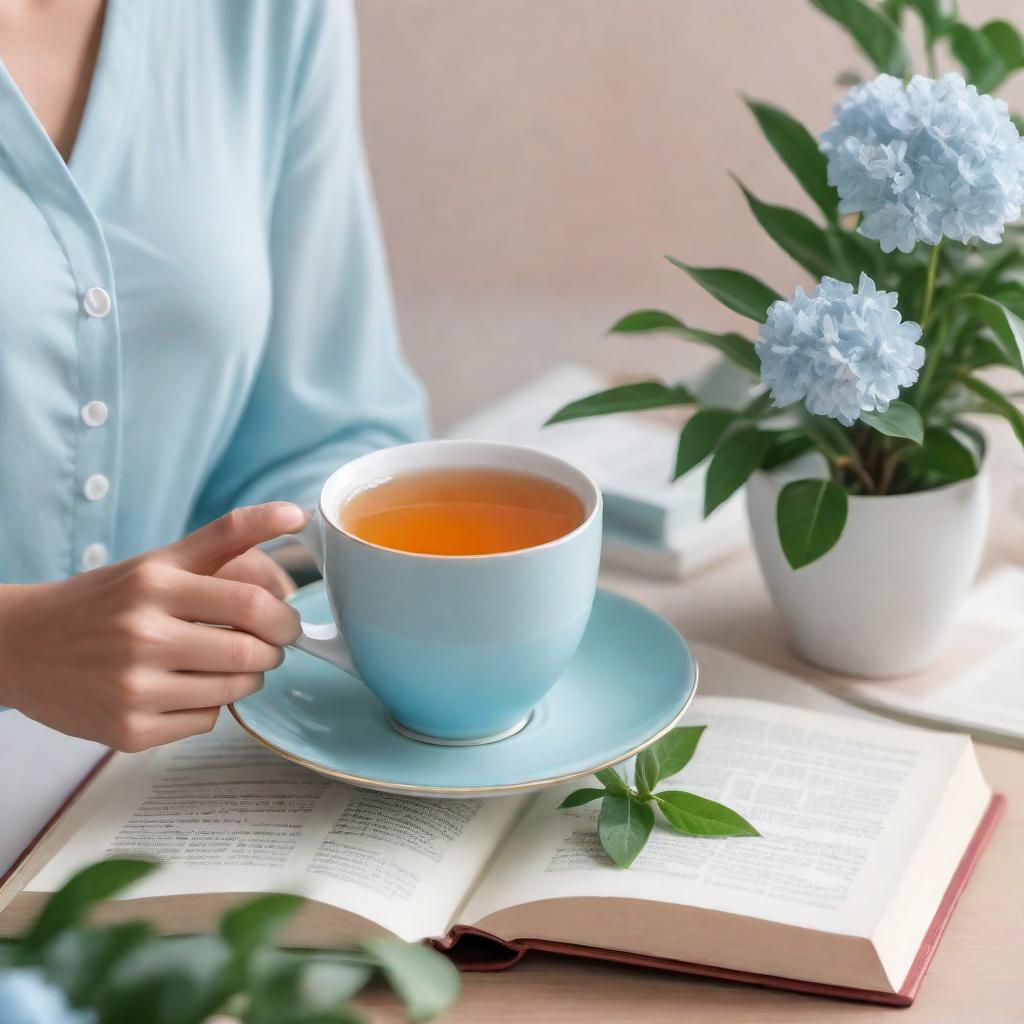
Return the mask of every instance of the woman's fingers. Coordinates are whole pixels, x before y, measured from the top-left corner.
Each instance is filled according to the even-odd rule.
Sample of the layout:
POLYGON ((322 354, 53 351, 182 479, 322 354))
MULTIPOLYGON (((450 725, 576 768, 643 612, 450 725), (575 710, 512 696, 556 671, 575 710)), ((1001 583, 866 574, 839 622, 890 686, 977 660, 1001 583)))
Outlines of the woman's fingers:
MULTIPOLYGON (((253 583, 245 583, 215 577, 181 574, 180 583, 168 597, 167 612, 179 619, 218 626, 231 626, 278 647, 292 643, 300 634, 301 630, 299 616, 295 609, 275 597, 266 589, 253 583)), ((241 671, 260 670, 241 667, 222 669, 226 671, 241 671)), ((206 670, 209 666, 193 666, 206 670)))
POLYGON ((209 673, 259 673, 271 670, 281 664, 284 655, 280 647, 241 630, 175 620, 170 625, 166 668, 209 673))
POLYGON ((290 575, 270 556, 258 548, 253 548, 228 563, 216 573, 216 577, 261 586, 277 598, 283 599, 295 591, 296 587, 290 575))
POLYGON ((116 749, 127 752, 136 752, 190 736, 211 731, 216 723, 220 709, 215 707, 171 712, 166 714, 140 715, 116 729, 109 741, 116 749))
POLYGON ((260 690, 264 684, 262 672, 238 673, 189 672, 164 672, 154 677, 152 688, 141 697, 140 703, 147 710, 160 713, 184 710, 216 708, 233 702, 260 690))

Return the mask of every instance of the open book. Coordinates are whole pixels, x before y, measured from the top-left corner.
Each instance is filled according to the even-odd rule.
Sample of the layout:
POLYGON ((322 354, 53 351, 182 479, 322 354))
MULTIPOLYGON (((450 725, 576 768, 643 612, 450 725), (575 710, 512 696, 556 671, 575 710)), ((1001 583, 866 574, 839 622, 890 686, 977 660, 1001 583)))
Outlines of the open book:
MULTIPOLYGON (((98 911, 106 921, 145 915, 167 932, 208 931, 226 907, 256 892, 289 891, 310 897, 283 940, 302 946, 341 946, 358 935, 390 933, 408 940, 431 939, 478 968, 509 964, 530 948, 645 963, 688 972, 898 1004, 912 1001, 940 933, 1002 806, 983 779, 969 738, 879 722, 861 712, 838 714, 737 696, 698 696, 686 722, 709 725, 694 759, 673 785, 725 802, 756 824, 764 838, 701 839, 681 836, 659 825, 634 865, 626 872, 610 865, 595 836, 596 805, 557 810, 570 785, 519 797, 485 800, 428 800, 354 790, 275 757, 226 718, 215 732, 142 754, 116 754, 100 767, 0 885, 0 934, 18 934, 68 874, 103 855, 148 855, 166 866, 98 911)), ((697 654, 710 687, 796 700, 811 688, 748 661, 704 646, 697 654)))

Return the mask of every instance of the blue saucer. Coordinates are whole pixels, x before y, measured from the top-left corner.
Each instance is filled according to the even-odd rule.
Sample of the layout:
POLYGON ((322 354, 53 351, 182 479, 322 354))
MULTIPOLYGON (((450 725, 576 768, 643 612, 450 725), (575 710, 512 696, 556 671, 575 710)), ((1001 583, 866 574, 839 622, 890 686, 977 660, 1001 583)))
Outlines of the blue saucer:
MULTIPOLYGON (((581 646, 563 676, 536 709, 528 726, 510 738, 482 746, 449 747, 423 743, 399 734, 388 725, 383 706, 359 680, 320 660, 290 648, 281 667, 267 674, 264 689, 230 706, 235 718, 254 737, 280 755, 320 773, 360 787, 432 797, 492 796, 533 790, 585 776, 630 757, 678 723, 696 691, 698 669, 686 642, 666 620, 627 598, 599 590, 581 646)), ((330 613, 322 583, 299 590, 292 600, 305 621, 329 621, 330 613)))

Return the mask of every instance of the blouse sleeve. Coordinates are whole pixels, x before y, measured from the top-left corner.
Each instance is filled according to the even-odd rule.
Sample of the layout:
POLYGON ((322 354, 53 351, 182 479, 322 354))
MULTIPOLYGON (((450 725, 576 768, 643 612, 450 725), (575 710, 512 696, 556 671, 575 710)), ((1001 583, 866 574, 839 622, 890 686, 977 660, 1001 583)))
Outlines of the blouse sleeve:
POLYGON ((267 343, 251 397, 228 447, 198 502, 195 519, 200 523, 238 505, 285 498, 310 505, 324 479, 341 464, 373 449, 424 438, 428 431, 423 391, 404 361, 399 346, 388 273, 362 142, 359 109, 356 32, 350 3, 316 3, 297 71, 292 106, 269 220, 273 310, 267 343))

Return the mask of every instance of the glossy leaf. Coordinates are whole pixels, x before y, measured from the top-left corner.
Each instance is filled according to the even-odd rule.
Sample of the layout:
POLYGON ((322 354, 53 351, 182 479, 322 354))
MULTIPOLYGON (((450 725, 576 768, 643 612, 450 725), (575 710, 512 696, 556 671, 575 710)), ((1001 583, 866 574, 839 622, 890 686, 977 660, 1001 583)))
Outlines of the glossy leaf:
POLYGON ((998 19, 989 22, 982 26, 980 32, 989 42, 1001 61, 1006 71, 1013 71, 1024 67, 1024 39, 1016 27, 1008 21, 998 19))
POLYGON ((723 441, 716 450, 709 465, 705 485, 704 515, 707 516, 739 489, 760 465, 772 443, 771 434, 751 428, 747 428, 736 431, 723 441))
POLYGON ((617 795, 623 795, 629 792, 628 787, 622 778, 616 770, 612 768, 605 768, 596 772, 595 776, 602 785, 611 793, 617 795))
POLYGON ((979 471, 975 452, 948 428, 928 428, 926 433, 923 454, 923 462, 926 469, 952 481, 973 477, 979 471))
POLYGON ((221 921, 220 931, 238 956, 245 957, 258 946, 267 944, 304 902, 302 897, 286 894, 268 894, 254 899, 225 913, 221 921))
POLYGON ((558 806, 561 810, 584 805, 605 796, 607 791, 605 789, 591 788, 582 788, 571 793, 564 798, 558 806))
POLYGON ((1000 302, 988 297, 973 293, 964 296, 970 308, 991 330, 997 343, 1011 366, 1024 374, 1024 320, 1000 302))
POLYGON ((827 158, 819 151, 817 141, 803 125, 778 107, 757 101, 746 99, 747 104, 757 120, 762 132, 777 154, 828 220, 837 221, 838 194, 827 184, 827 158))
POLYGON ((617 387, 591 395, 568 404, 552 416, 545 425, 581 418, 675 406, 693 404, 695 399, 691 392, 682 385, 669 386, 657 381, 646 381, 617 387))
POLYGON ((676 727, 637 756, 638 769, 642 759, 644 763, 643 773, 645 778, 650 780, 649 790, 653 790, 655 784, 679 773, 693 757, 706 726, 676 727))
POLYGON ((78 924, 84 916, 95 904, 107 899, 151 873, 157 867, 153 862, 127 858, 111 858, 92 865, 76 873, 49 899, 34 923, 22 940, 22 953, 27 954, 39 949, 63 929, 78 924))
POLYGON ((892 401, 885 412, 861 412, 860 420, 879 432, 888 436, 908 439, 917 444, 922 444, 924 433, 924 426, 919 410, 905 401, 892 401))
POLYGON ((916 9, 924 26, 927 43, 930 45, 948 33, 957 16, 957 10, 955 0, 909 0, 909 5, 916 9))
POLYGON ((898 26, 881 9, 865 0, 811 0, 814 6, 846 28, 858 46, 880 72, 886 72, 897 77, 905 77, 910 71, 911 61, 898 26))
POLYGON ((76 1006, 92 1005, 116 963, 136 947, 151 940, 155 934, 154 927, 147 922, 132 922, 117 925, 94 927, 75 927, 61 932, 46 948, 42 956, 42 964, 48 979, 65 992, 71 1005, 76 1006))
POLYGON ((604 798, 598 821, 598 835, 603 848, 614 863, 621 868, 629 867, 643 848, 653 828, 654 822, 654 812, 650 806, 629 796, 610 796, 604 798))
POLYGON ((669 824, 677 831, 687 835, 712 837, 741 836, 760 836, 760 832, 749 822, 736 812, 715 801, 691 793, 680 791, 668 791, 655 795, 656 802, 669 824))
POLYGON ((802 430, 788 430, 772 432, 772 444, 764 458, 761 467, 766 470, 776 468, 804 454, 814 448, 814 442, 802 430))
POLYGON ((667 260, 685 272, 711 295, 728 308, 759 323, 766 322, 768 306, 782 297, 760 280, 742 271, 730 268, 703 268, 690 266, 668 255, 667 260))
POLYGON ((967 376, 963 381, 964 386, 981 398, 986 411, 993 414, 1000 415, 1008 421, 1020 443, 1024 445, 1024 414, 1007 398, 989 384, 977 378, 967 376))
POLYGON ((345 1001, 350 999, 363 989, 375 973, 375 965, 361 953, 358 960, 350 955, 339 957, 333 954, 315 956, 288 951, 259 950, 254 961, 257 966, 256 977, 251 987, 251 1002, 243 1017, 244 1024, 307 1024, 311 1021, 350 1022, 363 1021, 362 1017, 344 1006, 345 1001))
POLYGON ((695 467, 711 454, 727 429, 737 418, 737 413, 726 409, 709 408, 699 410, 685 423, 680 434, 675 468, 673 479, 677 479, 695 467))
POLYGON ((964 67, 967 79, 982 93, 989 92, 999 85, 1005 76, 1007 71, 994 45, 982 32, 958 22, 951 27, 950 34, 951 44, 954 54, 964 67))
POLYGON ((118 962, 101 994, 98 1007, 103 1024, 138 1024, 140 1008, 145 1008, 145 1024, 195 1024, 219 1008, 229 992, 225 977, 232 958, 231 949, 220 935, 196 935, 147 943, 134 949, 118 962))
POLYGON ((768 235, 795 261, 816 277, 838 274, 827 232, 801 213, 795 210, 761 201, 737 179, 738 183, 755 218, 768 235))
POLYGON ((829 551, 839 539, 845 526, 848 510, 848 496, 843 488, 829 480, 810 479, 790 482, 780 490, 776 508, 777 529, 781 547, 791 567, 797 570, 815 561, 829 551))
POLYGON ((685 338, 714 348, 732 362, 756 375, 760 374, 760 362, 753 343, 738 333, 715 333, 692 328, 674 316, 657 310, 640 310, 627 315, 613 325, 608 333, 633 333, 662 332, 673 333, 685 338))
POLYGON ((404 1002, 409 1017, 414 1021, 427 1020, 438 1015, 450 1007, 456 1000, 460 985, 458 972, 451 962, 428 946, 406 943, 389 937, 364 941, 363 946, 381 968, 391 988, 404 1002))

